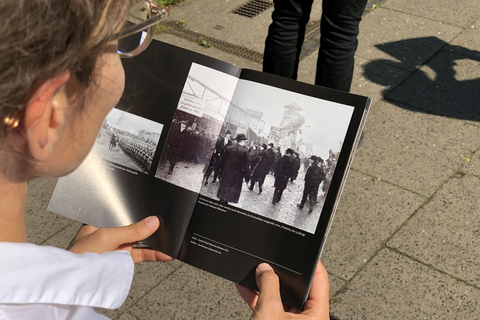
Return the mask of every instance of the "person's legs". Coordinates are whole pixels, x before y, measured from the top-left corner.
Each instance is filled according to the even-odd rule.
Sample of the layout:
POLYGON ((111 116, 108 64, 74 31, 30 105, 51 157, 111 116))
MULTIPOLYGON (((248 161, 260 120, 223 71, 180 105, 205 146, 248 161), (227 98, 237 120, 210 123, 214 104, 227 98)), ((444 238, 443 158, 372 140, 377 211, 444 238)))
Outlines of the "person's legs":
POLYGON ((269 28, 268 35, 265 44, 263 67, 263 71, 290 78, 296 79, 297 75, 299 58, 305 34, 305 27, 309 20, 313 0, 274 0, 274 10, 272 14, 272 22, 269 28))
POLYGON ((358 45, 357 37, 359 32, 359 25, 367 0, 323 0, 322 6, 321 31, 319 54, 318 58, 315 84, 335 89, 346 91, 350 90, 353 75, 354 61, 354 55, 358 45))
POLYGON ((300 207, 302 210, 307 199, 308 193, 306 188, 304 188, 303 195, 300 203, 296 205, 299 207, 300 207))

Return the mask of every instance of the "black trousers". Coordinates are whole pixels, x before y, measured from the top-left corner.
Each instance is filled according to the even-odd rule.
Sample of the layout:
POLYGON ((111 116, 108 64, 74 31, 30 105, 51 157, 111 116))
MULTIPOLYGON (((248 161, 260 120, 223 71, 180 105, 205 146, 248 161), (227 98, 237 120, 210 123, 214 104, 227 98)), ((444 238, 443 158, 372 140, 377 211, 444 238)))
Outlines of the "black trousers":
MULTIPOLYGON (((322 7, 320 47, 318 57, 315 84, 349 92, 352 80, 354 64, 354 55, 358 45, 357 37, 359 32, 359 25, 367 0, 323 0, 322 7)), ((297 78, 299 59, 305 34, 305 29, 310 17, 313 0, 274 0, 274 10, 265 45, 263 71, 294 79, 297 78)))

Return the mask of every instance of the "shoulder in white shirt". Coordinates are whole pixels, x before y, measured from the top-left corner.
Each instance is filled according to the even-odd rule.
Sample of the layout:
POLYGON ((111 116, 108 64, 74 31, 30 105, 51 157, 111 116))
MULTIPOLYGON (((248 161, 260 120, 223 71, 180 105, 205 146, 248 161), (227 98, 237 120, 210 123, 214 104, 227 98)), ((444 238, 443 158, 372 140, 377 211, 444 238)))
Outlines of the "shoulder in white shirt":
POLYGON ((58 248, 24 243, 14 243, 0 242, 0 320, 23 319, 83 319, 108 319, 97 312, 91 307, 112 308, 118 308, 123 304, 129 292, 133 276, 134 264, 128 251, 122 251, 108 252, 103 254, 87 253, 79 255, 58 248))

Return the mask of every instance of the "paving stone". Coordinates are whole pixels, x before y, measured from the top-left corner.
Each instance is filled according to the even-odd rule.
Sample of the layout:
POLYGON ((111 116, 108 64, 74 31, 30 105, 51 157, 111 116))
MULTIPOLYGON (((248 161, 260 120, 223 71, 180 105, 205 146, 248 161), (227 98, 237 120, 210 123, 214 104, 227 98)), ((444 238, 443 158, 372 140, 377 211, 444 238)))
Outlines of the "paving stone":
POLYGON ((456 280, 390 250, 384 248, 348 286, 346 291, 338 296, 335 303, 330 306, 331 313, 340 319, 439 319, 476 319, 478 315, 478 309, 480 301, 479 290, 460 281, 456 280))
POLYGON ((251 314, 250 309, 240 297, 235 288, 233 283, 211 274, 193 267, 185 265, 164 281, 153 290, 133 307, 129 311, 140 319, 144 320, 152 319, 153 315, 161 315, 161 319, 248 319, 251 314))
POLYGON ((357 151, 353 165, 353 168, 412 191, 428 197, 464 163, 464 158, 470 156, 472 152, 478 148, 478 138, 480 134, 480 128, 460 121, 456 121, 443 117, 407 110, 383 101, 371 108, 366 125, 364 140, 361 147, 357 151))
POLYGON ((359 45, 356 55, 376 62, 380 61, 387 62, 392 65, 406 70, 413 71, 463 31, 462 28, 449 25, 436 21, 399 12, 381 8, 377 8, 366 15, 360 24, 359 45))
POLYGON ((464 31, 449 44, 452 46, 447 46, 446 49, 461 53, 473 57, 471 58, 480 59, 480 19, 471 25, 466 26, 464 31))
POLYGON ((474 174, 480 177, 480 150, 479 150, 473 154, 473 155, 468 162, 467 160, 464 161, 467 161, 462 168, 464 170, 467 172, 474 174))
POLYGON ((471 175, 455 174, 438 192, 393 238, 388 245, 423 262, 474 285, 480 288, 480 255, 478 249, 480 245, 480 221, 478 217, 480 210, 480 198, 478 193, 480 186, 480 178, 471 175))
POLYGON ((462 0, 458 1, 444 0, 429 1, 421 0, 387 0, 383 6, 383 7, 396 10, 413 15, 422 16, 434 20, 457 26, 466 27, 480 18, 480 2, 476 1, 470 1, 462 0))
POLYGON ((329 274, 329 294, 330 298, 339 290, 342 288, 345 282, 345 280, 339 278, 334 275, 329 274))
POLYGON ((211 57, 217 59, 227 62, 242 68, 246 68, 261 71, 262 67, 260 63, 256 63, 244 58, 231 54, 225 52, 214 47, 208 48, 201 46, 197 43, 168 34, 160 34, 154 37, 161 41, 192 51, 211 57))
POLYGON ((70 224, 71 220, 62 216, 57 215, 47 211, 47 207, 57 180, 50 178, 47 179, 44 178, 31 181, 28 186, 28 190, 26 206, 26 220, 28 241, 33 243, 40 244, 70 224))
POLYGON ((343 195, 331 229, 326 244, 321 260, 329 272, 345 280, 349 280, 366 261, 376 252, 378 248, 422 203, 423 199, 415 194, 400 188, 355 171, 351 171, 349 175, 343 195))
POLYGON ((480 82, 480 68, 478 59, 471 59, 467 56, 459 53, 443 50, 426 64, 414 73, 404 82, 393 90, 387 95, 387 99, 397 102, 403 103, 431 113, 452 118, 480 122, 480 96, 479 92, 480 82))
POLYGON ((176 264, 171 262, 153 262, 149 263, 143 263, 135 265, 135 272, 130 292, 124 304, 119 308, 114 310, 104 309, 99 309, 101 313, 111 318, 115 318, 124 313, 147 294, 156 286, 162 282, 176 270, 176 264))
POLYGON ((128 313, 125 313, 121 315, 118 319, 119 320, 137 320, 139 319, 134 316, 128 313))
MULTIPOLYGON (((271 15, 273 11, 273 7, 261 13, 257 16, 253 18, 249 18, 238 15, 231 12, 239 6, 245 4, 247 0, 218 0, 216 1, 187 1, 178 6, 171 9, 167 21, 176 21, 181 20, 185 21, 185 28, 230 43, 243 46, 252 50, 263 53, 265 39, 268 32, 268 27, 271 21, 271 15)), ((311 20, 319 20, 321 15, 321 2, 315 2, 312 8, 311 20)))
MULTIPOLYGON (((381 61, 374 61, 360 57, 356 57, 353 79, 350 92, 356 94, 366 96, 372 99, 374 104, 383 99, 384 96, 411 74, 410 72, 381 61)), ((314 84, 315 80, 316 67, 318 51, 315 51, 301 61, 298 74, 298 81, 314 84)))

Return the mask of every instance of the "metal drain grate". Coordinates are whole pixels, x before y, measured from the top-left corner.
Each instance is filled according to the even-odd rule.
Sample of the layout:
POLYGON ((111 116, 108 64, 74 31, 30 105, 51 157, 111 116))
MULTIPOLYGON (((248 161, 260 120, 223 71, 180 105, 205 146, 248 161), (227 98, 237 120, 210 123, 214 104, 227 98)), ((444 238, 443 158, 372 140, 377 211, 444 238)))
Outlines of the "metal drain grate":
POLYGON ((259 14, 273 6, 273 4, 271 1, 261 0, 252 0, 238 7, 231 12, 245 17, 252 18, 256 17, 259 14))

